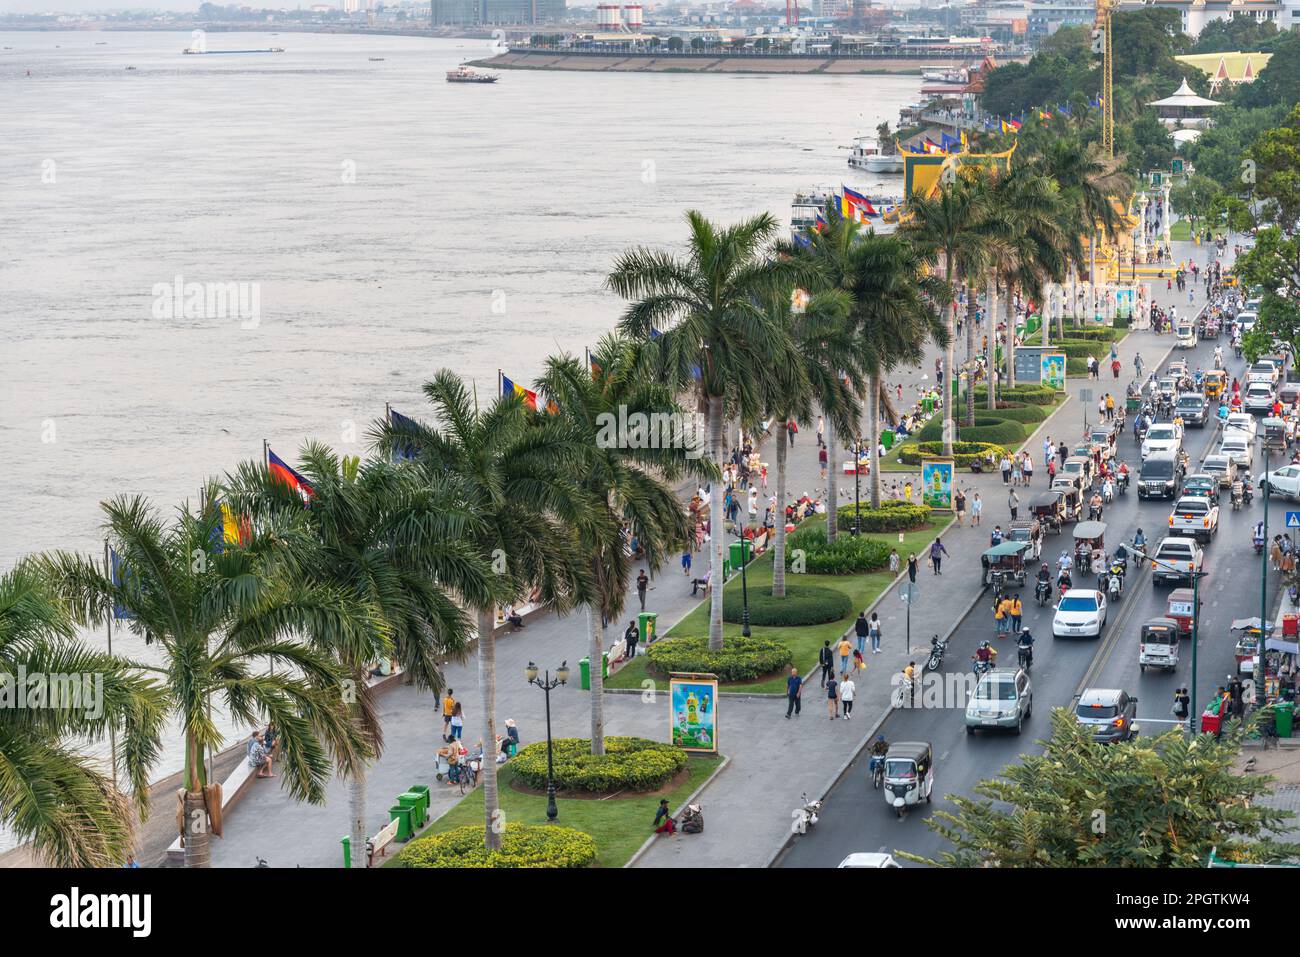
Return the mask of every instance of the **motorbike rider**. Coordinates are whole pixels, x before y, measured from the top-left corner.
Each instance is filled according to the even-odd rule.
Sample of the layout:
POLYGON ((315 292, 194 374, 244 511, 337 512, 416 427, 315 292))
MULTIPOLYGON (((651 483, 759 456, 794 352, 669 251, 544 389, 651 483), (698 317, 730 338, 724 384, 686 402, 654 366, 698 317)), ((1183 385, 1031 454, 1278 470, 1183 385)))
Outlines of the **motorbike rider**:
POLYGON ((1099 492, 1094 492, 1089 502, 1090 512, 1090 518, 1093 520, 1101 520, 1103 511, 1103 499, 1099 492))
POLYGON ((1133 540, 1134 547, 1140 550, 1145 550, 1146 540, 1142 529, 1139 527, 1136 531, 1133 540))
POLYGON ((1035 596, 1050 594, 1051 580, 1051 575, 1049 567, 1047 563, 1042 563, 1037 575, 1036 589, 1035 596))
POLYGON ((991 668, 996 661, 997 651, 988 641, 984 641, 977 649, 973 656, 974 666, 974 670, 977 672, 991 668))
POLYGON ((1130 479, 1130 471, 1126 462, 1120 460, 1116 473, 1118 489, 1127 489, 1130 479))
POLYGON ((1255 525, 1252 534, 1252 544, 1257 549, 1261 548, 1264 543, 1264 526, 1262 521, 1258 521, 1255 525))
POLYGON ((873 772, 879 762, 883 762, 888 752, 889 745, 883 734, 878 734, 870 749, 869 770, 873 772))
POLYGON ((1035 641, 1028 626, 1022 628, 1018 638, 1018 651, 1024 654, 1026 666, 1032 665, 1032 659, 1033 655, 1032 648, 1035 641))
POLYGON ((1215 348, 1214 354, 1215 368, 1218 369, 1223 369, 1223 351, 1221 346, 1215 348))

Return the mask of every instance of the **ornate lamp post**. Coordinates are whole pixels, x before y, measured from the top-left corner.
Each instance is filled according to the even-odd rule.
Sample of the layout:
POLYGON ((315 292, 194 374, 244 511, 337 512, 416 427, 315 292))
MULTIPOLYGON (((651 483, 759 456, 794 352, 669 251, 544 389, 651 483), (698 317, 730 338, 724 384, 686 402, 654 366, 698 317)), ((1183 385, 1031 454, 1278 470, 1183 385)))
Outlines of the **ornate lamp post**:
MULTIPOLYGON (((546 701, 547 767, 547 808, 546 815, 549 822, 553 823, 558 815, 555 795, 556 791, 553 773, 553 744, 551 724, 551 713, 549 700, 550 692, 559 685, 566 684, 570 674, 566 660, 558 668, 554 679, 552 679, 549 670, 539 679, 539 668, 531 660, 527 665, 525 673, 527 681, 543 690, 546 701)), ((596 667, 601 667, 603 663, 599 661, 592 663, 596 667)))

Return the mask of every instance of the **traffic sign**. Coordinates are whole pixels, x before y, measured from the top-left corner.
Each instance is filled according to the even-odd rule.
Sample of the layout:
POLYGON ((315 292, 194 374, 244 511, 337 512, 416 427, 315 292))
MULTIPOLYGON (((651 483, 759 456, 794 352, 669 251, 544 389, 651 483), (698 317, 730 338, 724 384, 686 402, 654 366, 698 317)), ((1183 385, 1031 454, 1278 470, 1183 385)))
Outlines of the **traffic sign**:
MULTIPOLYGON (((914 583, 907 582, 900 587, 900 599, 904 602, 910 604, 919 598, 919 587, 914 583)), ((1299 512, 1294 514, 1300 515, 1299 512)))
POLYGON ((1300 511, 1286 511, 1286 528, 1296 528, 1300 529, 1300 511))
POLYGON ((1093 390, 1090 388, 1080 390, 1080 401, 1084 403, 1090 403, 1093 399, 1093 390))

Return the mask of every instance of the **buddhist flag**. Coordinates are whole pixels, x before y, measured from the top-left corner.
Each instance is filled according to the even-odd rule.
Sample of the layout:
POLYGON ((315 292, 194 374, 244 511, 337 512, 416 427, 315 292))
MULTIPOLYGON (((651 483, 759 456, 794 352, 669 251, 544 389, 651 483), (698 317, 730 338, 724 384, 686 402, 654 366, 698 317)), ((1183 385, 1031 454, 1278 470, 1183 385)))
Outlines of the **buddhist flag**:
POLYGON ((303 476, 272 452, 268 445, 267 452, 267 463, 270 474, 284 484, 297 491, 308 499, 312 498, 315 493, 314 489, 303 476))

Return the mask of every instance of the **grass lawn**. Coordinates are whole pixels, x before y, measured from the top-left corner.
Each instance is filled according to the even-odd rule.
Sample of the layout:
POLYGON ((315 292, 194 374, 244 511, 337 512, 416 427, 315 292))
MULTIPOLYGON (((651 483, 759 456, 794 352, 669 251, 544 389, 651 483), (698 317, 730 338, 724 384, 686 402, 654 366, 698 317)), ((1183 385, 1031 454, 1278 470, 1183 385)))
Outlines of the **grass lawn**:
MULTIPOLYGON (((687 766, 688 775, 671 792, 602 800, 598 798, 572 799, 558 798, 558 823, 587 833, 597 841, 597 866, 611 868, 623 867, 652 832, 651 825, 660 799, 666 797, 674 810, 713 773, 722 760, 720 756, 691 756, 687 766)), ((508 822, 535 825, 546 824, 546 796, 524 793, 509 786, 515 774, 508 761, 498 771, 500 806, 508 822)), ((433 835, 470 824, 482 825, 484 820, 483 790, 477 788, 421 832, 419 836, 433 835)), ((402 867, 400 853, 386 862, 385 867, 402 867)))
MULTIPOLYGON (((836 641, 852 623, 851 617, 816 626, 792 627, 752 626, 753 635, 780 640, 792 649, 794 662, 803 674, 817 665, 818 651, 826 640, 836 641)), ((858 610, 866 609, 893 581, 895 576, 886 569, 878 572, 843 576, 817 575, 787 575, 787 584, 814 585, 832 588, 849 596, 853 600, 855 618, 858 610)), ((947 518, 940 518, 920 530, 904 533, 900 542, 898 533, 875 533, 866 537, 886 542, 897 548, 903 564, 911 551, 920 554, 947 523, 947 518)), ((708 636, 709 606, 705 600, 662 637, 704 637, 708 636)), ((640 688, 644 680, 652 677, 647 670, 648 659, 639 656, 605 681, 608 687, 625 689, 640 688)), ((749 590, 771 588, 773 554, 770 549, 749 566, 747 573, 749 590)), ((784 695, 786 675, 782 675, 754 682, 721 684, 723 690, 784 695)), ((724 623, 724 637, 740 637, 742 625, 724 623)), ((738 576, 727 583, 726 588, 740 590, 741 582, 738 576)), ((655 677, 656 688, 667 691, 667 680, 655 677)))
POLYGON ((1191 232, 1191 225, 1189 220, 1177 220, 1170 226, 1170 237, 1171 241, 1191 241, 1192 237, 1191 232))

